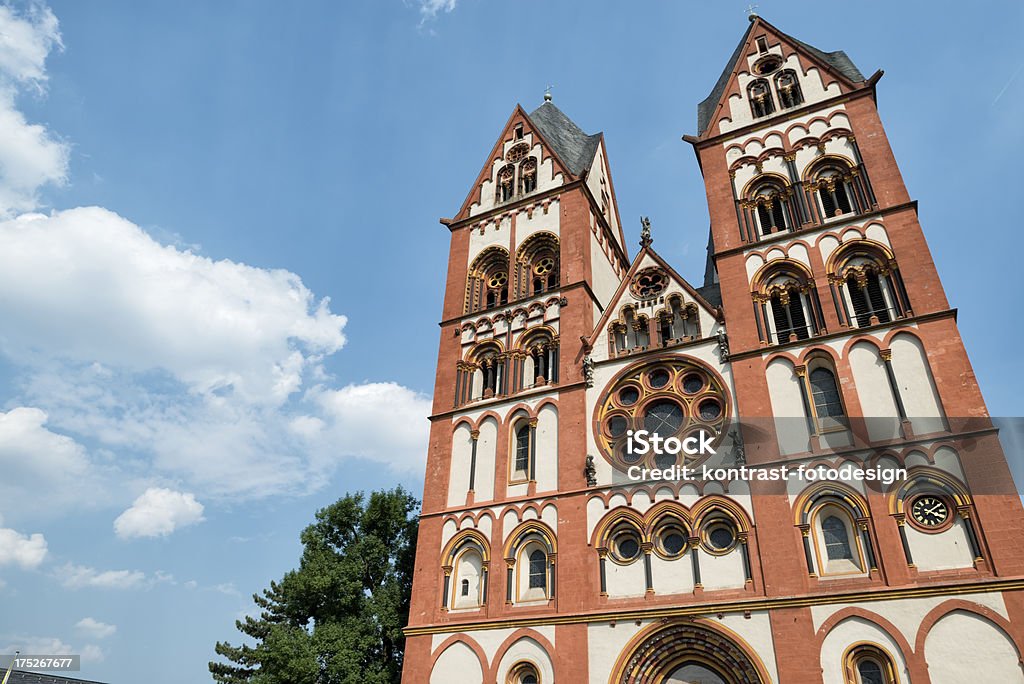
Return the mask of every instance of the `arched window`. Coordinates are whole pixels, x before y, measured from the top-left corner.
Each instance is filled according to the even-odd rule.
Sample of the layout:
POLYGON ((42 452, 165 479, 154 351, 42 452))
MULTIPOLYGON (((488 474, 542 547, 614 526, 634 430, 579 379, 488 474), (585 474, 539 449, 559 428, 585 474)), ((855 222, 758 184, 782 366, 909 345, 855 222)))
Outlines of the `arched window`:
POLYGON ((559 243, 557 237, 550 233, 544 232, 535 234, 526 240, 517 251, 517 265, 515 290, 517 298, 539 295, 557 289, 559 282, 559 243))
POLYGON ((637 317, 632 307, 628 305, 623 312, 623 320, 613 326, 615 331, 615 346, 618 353, 626 352, 638 348, 643 348, 649 346, 649 337, 646 317, 637 317))
POLYGON ((476 258, 471 266, 467 286, 466 313, 503 306, 508 303, 508 281, 509 263, 508 252, 499 247, 493 246, 486 249, 476 258))
POLYGON ((891 658, 882 648, 871 644, 862 644, 852 649, 845 658, 845 684, 897 684, 896 671, 891 658))
POLYGON ((781 108, 784 109, 791 108, 803 104, 804 100, 797 76, 795 71, 788 69, 778 73, 774 78, 781 108))
POLYGON ((876 271, 870 270, 858 275, 850 274, 847 279, 847 287, 853 308, 853 315, 858 327, 865 327, 874 323, 887 323, 891 321, 890 308, 886 300, 886 295, 883 291, 883 285, 876 271), (872 322, 872 316, 877 320, 872 322))
POLYGON ((529 157, 520 164, 520 182, 522 194, 526 194, 534 191, 537 187, 537 163, 535 158, 529 157))
POLYGON ((810 186, 815 189, 823 219, 854 212, 858 209, 855 191, 853 187, 851 169, 833 161, 822 165, 812 174, 810 186))
POLYGON ((528 585, 530 589, 545 589, 547 584, 547 557, 543 550, 539 549, 535 549, 529 553, 529 571, 528 585))
POLYGON ((906 315, 909 311, 906 293, 897 264, 886 246, 868 240, 846 242, 829 261, 830 281, 839 286, 841 300, 840 313, 841 320, 844 316, 852 327, 863 327, 888 322, 906 315))
POLYGON ((497 194, 496 199, 500 202, 511 200, 514 196, 515 180, 515 167, 509 163, 499 171, 497 179, 497 194))
POLYGON ((470 581, 467 579, 462 579, 461 581, 460 596, 465 597, 469 597, 470 587, 470 581))
POLYGON ((536 666, 528 662, 519 662, 510 669, 507 681, 508 684, 539 684, 540 680, 539 674, 536 666))
POLYGON ((477 351, 473 356, 473 363, 476 368, 473 385, 471 399, 490 398, 503 392, 506 384, 504 358, 497 346, 491 343, 477 351))
POLYGON ((753 209, 757 217, 758 229, 761 235, 767 235, 793 228, 795 223, 792 219, 792 210, 790 203, 791 191, 780 181, 770 179, 755 184, 750 191, 746 206, 753 209))
POLYGON ((763 117, 773 113, 775 109, 769 84, 766 79, 757 79, 748 86, 748 96, 750 103, 752 113, 755 118, 763 117))
POLYGON ((834 515, 830 515, 822 521, 822 531, 824 539, 826 556, 828 560, 838 560, 842 559, 853 560, 854 557, 846 527, 841 519, 834 515))
POLYGON ((810 370, 808 380, 811 392, 812 404, 819 430, 824 431, 839 428, 845 428, 845 413, 834 373, 830 368, 820 365, 810 370))
POLYGON ((451 610, 476 609, 485 603, 487 566, 486 560, 487 552, 481 537, 474 535, 466 535, 453 543, 451 550, 445 554, 445 564, 451 566, 451 577, 445 576, 445 599, 447 607, 451 610), (449 593, 449 579, 451 589, 449 593))
POLYGON ((669 298, 669 307, 660 314, 660 333, 662 346, 666 346, 674 342, 699 338, 700 334, 699 315, 697 307, 694 303, 684 304, 681 296, 676 295, 669 298))
POLYGON ((827 499, 812 512, 812 528, 817 569, 820 576, 835 575, 863 574, 864 568, 861 553, 861 546, 857 537, 856 527, 850 512, 846 510, 845 504, 836 499, 827 499))
POLYGON ((770 296, 770 306, 775 330, 776 342, 781 344, 794 340, 805 340, 811 336, 808 320, 809 306, 804 293, 795 284, 791 287, 775 289, 770 296))
POLYGON ((523 522, 518 531, 513 531, 511 539, 505 553, 508 560, 507 571, 507 601, 513 603, 529 603, 546 601, 554 597, 555 593, 554 535, 543 525, 537 521, 523 522))
POLYGON ((531 472, 532 446, 532 431, 528 420, 523 420, 515 426, 513 449, 513 464, 511 476, 512 482, 528 480, 531 472))

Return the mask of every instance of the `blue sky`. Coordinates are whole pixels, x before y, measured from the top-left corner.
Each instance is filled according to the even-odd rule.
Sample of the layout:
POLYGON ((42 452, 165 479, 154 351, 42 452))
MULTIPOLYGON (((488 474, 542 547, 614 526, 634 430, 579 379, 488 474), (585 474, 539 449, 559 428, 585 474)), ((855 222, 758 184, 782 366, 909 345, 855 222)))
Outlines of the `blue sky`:
MULTIPOLYGON (((603 130, 632 254, 641 213, 652 217, 657 249, 691 280, 702 278, 707 212, 699 170, 682 134, 695 132, 695 113, 746 27, 745 2, 558 2, 524 6, 480 0, 322 2, 116 3, 0 4, 0 604, 0 649, 71 650, 86 655, 82 675, 115 683, 203 681, 216 639, 237 639, 232 622, 252 607, 247 597, 296 564, 299 532, 317 509, 348 491, 404 484, 419 494, 448 235, 436 219, 455 213, 515 103, 535 108, 550 83, 556 104, 588 132, 603 130)), ((1020 336, 1018 158, 1024 139, 1024 60, 1017 49, 1024 6, 1015 2, 936 5, 876 2, 849 7, 761 2, 760 13, 780 28, 824 50, 845 49, 865 75, 884 67, 878 106, 931 246, 992 415, 1022 416, 1020 336)))

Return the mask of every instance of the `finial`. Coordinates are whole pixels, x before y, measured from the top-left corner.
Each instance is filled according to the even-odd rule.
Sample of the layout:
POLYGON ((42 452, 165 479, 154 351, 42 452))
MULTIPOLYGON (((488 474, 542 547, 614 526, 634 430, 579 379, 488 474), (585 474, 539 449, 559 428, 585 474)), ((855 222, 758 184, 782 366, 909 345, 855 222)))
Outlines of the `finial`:
POLYGON ((759 6, 755 4, 751 4, 747 6, 748 16, 748 20, 752 22, 758 17, 756 10, 759 6))
POLYGON ((551 90, 555 87, 553 84, 547 86, 545 90, 544 96, 543 98, 545 102, 552 102, 552 97, 551 90))
POLYGON ((642 226, 640 243, 641 247, 648 247, 653 241, 651 234, 651 227, 649 218, 642 216, 641 221, 642 226))

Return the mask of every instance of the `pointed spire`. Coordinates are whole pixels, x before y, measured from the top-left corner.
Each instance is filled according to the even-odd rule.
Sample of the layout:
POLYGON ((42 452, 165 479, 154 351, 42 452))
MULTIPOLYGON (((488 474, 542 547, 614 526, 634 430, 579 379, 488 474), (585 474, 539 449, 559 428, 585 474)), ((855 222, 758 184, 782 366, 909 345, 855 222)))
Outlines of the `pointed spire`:
POLYGON ((642 227, 640 244, 642 248, 647 247, 652 244, 653 240, 651 233, 651 226, 649 218, 642 216, 641 219, 641 223, 642 227))

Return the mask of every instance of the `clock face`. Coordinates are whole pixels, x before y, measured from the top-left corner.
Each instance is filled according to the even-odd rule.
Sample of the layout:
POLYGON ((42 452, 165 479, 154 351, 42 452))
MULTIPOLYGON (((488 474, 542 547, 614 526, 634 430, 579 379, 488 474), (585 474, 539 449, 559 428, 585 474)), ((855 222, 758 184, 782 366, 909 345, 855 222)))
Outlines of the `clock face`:
POLYGON ((923 527, 933 528, 941 526, 948 520, 950 513, 949 508, 943 500, 937 497, 928 495, 924 495, 915 499, 911 507, 911 514, 914 521, 923 527))

